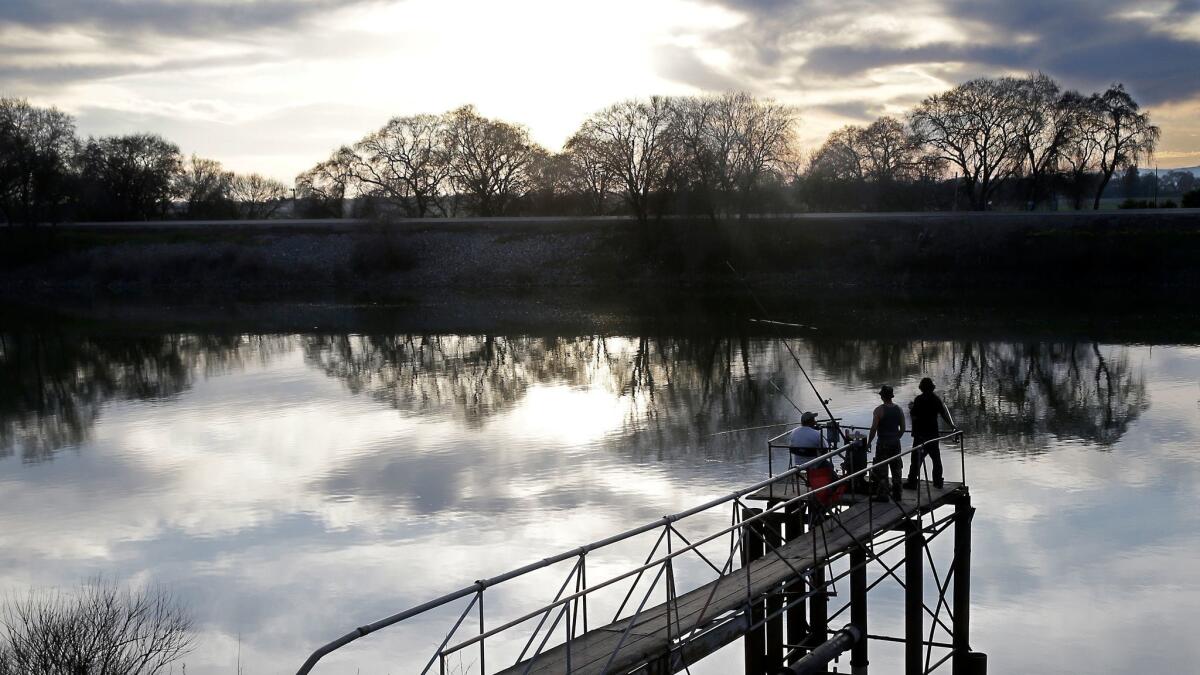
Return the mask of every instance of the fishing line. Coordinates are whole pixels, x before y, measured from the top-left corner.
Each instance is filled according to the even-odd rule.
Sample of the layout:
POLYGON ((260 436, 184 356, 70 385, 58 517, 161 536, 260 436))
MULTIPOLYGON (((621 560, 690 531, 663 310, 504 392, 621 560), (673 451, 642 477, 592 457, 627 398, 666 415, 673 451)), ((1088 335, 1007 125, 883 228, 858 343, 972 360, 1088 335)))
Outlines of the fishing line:
MULTIPOLYGON (((793 349, 786 340, 780 337, 780 341, 786 348, 821 404, 830 419, 835 418, 827 404, 828 400, 822 396, 793 349)), ((741 283, 761 312, 768 318, 764 323, 777 323, 769 320, 769 314, 752 289, 743 277, 727 259, 725 263, 741 283)), ((793 407, 797 407, 793 401, 793 407)))

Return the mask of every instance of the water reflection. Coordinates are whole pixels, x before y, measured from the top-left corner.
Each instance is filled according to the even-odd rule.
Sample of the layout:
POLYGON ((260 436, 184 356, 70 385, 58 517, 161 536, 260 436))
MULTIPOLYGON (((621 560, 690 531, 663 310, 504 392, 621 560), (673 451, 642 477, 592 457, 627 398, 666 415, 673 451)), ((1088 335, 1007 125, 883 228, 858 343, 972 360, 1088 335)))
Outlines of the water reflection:
POLYGON ((874 386, 930 376, 938 383, 943 399, 956 417, 956 421, 982 442, 1001 440, 1007 447, 1028 452, 1042 451, 1051 446, 1049 438, 1072 439, 1107 447, 1117 442, 1149 404, 1144 375, 1131 363, 1128 347, 1103 348, 1095 342, 994 342, 972 341, 927 342, 831 341, 814 341, 810 349, 818 366, 843 386, 874 386))
MULTIPOLYGON (((0 456, 16 453, 29 463, 51 458, 57 450, 82 444, 108 400, 168 400, 189 389, 196 378, 238 370, 248 361, 262 362, 299 345, 306 363, 343 383, 351 393, 368 397, 407 414, 454 419, 473 430, 525 398, 532 386, 551 384, 602 389, 625 403, 625 431, 646 432, 623 436, 619 450, 634 458, 704 445, 711 451, 743 452, 743 444, 735 437, 711 437, 715 432, 797 416, 788 399, 817 407, 779 341, 744 336, 660 337, 441 335, 417 334, 304 336, 300 337, 199 335, 107 336, 14 333, 0 336, 0 456)), ((824 339, 791 341, 830 386, 845 390, 867 390, 884 383, 900 384, 927 375, 934 378, 961 425, 983 438, 1004 438, 1006 445, 1030 453, 1048 448, 1047 435, 1107 446, 1116 443, 1150 402, 1143 377, 1129 359, 1127 347, 1105 347, 1089 342, 880 341, 824 339)))
MULTIPOLYGON (((305 647, 464 583, 692 505, 762 475, 764 431, 713 436, 714 432, 796 418, 788 398, 805 408, 819 407, 779 340, 750 335, 664 334, 543 336, 387 333, 274 336, 154 335, 133 337, 54 330, 7 333, 0 342, 0 431, 0 498, 0 591, 37 582, 70 584, 95 571, 122 577, 153 575, 180 587, 205 619, 202 649, 188 670, 231 673, 239 634, 254 672, 290 667, 305 647)), ((1149 519, 1169 533, 1194 532, 1196 376, 1200 355, 1178 347, 1148 357, 1146 348, 1079 341, 869 340, 807 336, 790 341, 835 410, 854 423, 868 422, 877 386, 886 381, 910 397, 920 376, 930 375, 971 436, 971 449, 1019 450, 1021 462, 995 451, 974 457, 972 487, 980 506, 977 529, 978 633, 984 646, 1018 643, 1012 625, 1053 633, 1049 618, 1088 614, 1072 604, 1090 589, 1032 599, 1029 594, 1068 583, 1045 570, 1094 568, 1094 587, 1103 587, 1112 540, 1163 547, 1149 519), (1055 608, 1017 622, 1006 611, 1035 604, 1055 608), (1094 451, 1118 445, 1129 463, 1094 451)), ((351 652, 324 672, 395 672, 397 655, 413 651, 382 635, 351 652)), ((1123 553, 1149 569, 1162 561, 1129 548, 1123 553)), ((1197 547, 1186 539, 1174 555, 1186 559, 1197 547)))
POLYGON ((137 336, 84 336, 59 332, 33 333, 18 332, 0 335, 0 458, 16 453, 27 463, 51 459, 56 451, 84 443, 107 402, 117 400, 169 400, 190 388, 196 377, 206 377, 241 369, 247 360, 262 361, 290 347, 290 338, 263 336, 173 335, 137 336))

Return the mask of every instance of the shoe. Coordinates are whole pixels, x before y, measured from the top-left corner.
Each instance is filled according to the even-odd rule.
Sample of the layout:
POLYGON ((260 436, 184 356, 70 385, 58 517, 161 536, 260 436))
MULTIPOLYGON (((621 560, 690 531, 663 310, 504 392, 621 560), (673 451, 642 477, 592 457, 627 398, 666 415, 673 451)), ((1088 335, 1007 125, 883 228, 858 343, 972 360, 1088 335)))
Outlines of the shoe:
POLYGON ((888 496, 883 494, 876 494, 871 497, 871 502, 887 502, 890 500, 888 496))
POLYGON ((918 481, 912 479, 908 479, 903 484, 903 489, 914 490, 918 488, 918 481))
POLYGON ((944 485, 944 481, 941 479, 937 479, 933 481, 933 486, 937 489, 941 489, 944 485))
POLYGON ((893 501, 900 502, 902 499, 902 492, 898 489, 894 489, 891 494, 893 501))

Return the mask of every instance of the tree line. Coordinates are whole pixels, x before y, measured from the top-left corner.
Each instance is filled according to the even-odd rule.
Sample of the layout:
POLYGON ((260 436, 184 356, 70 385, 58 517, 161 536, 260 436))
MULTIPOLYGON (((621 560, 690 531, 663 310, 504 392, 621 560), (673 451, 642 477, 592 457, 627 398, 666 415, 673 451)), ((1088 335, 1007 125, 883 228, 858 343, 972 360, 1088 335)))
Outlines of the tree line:
POLYGON ((969 208, 984 211, 998 202, 1033 209, 1062 195, 1075 210, 1088 203, 1095 210, 1115 172, 1133 166, 1152 153, 1161 132, 1121 83, 1089 96, 1061 88, 1051 77, 1038 73, 1023 77, 978 78, 927 98, 911 110, 904 121, 884 116, 866 127, 851 125, 834 132, 813 156, 804 178, 809 200, 827 207, 888 209, 900 205, 912 208, 919 188, 953 175, 953 200, 965 199, 969 208))
POLYGON ((281 182, 255 173, 239 175, 225 169, 219 161, 193 156, 185 158, 177 145, 153 133, 79 138, 72 116, 56 109, 37 107, 22 99, 0 97, 0 216, 7 224, 31 224, 72 220, 146 220, 176 217, 193 219, 270 218, 284 204, 290 190, 281 182))
MULTIPOLYGON (((805 158, 797 143, 798 113, 794 107, 745 93, 624 100, 589 116, 556 154, 537 144, 525 126, 483 116, 471 105, 443 113, 396 117, 297 176, 291 215, 315 217, 388 216, 632 215, 643 223, 666 215, 721 217, 754 213, 838 210, 915 210, 1066 207, 1096 209, 1111 180, 1153 153, 1160 131, 1121 83, 1091 95, 1065 89, 1045 74, 1022 77, 977 78, 924 99, 903 117, 884 116, 867 125, 846 125, 805 158)), ((175 215, 186 218, 267 217, 279 214, 288 188, 261 175, 235 176, 214 160, 182 157, 177 146, 157 136, 145 134, 78 139, 70 116, 16 99, 0 99, 0 211, 8 222, 45 222, 60 218, 140 220, 175 215)))
POLYGON ((470 105, 439 115, 425 114, 395 118, 357 142, 337 149, 329 158, 296 177, 297 193, 313 215, 341 215, 349 198, 364 208, 414 217, 466 215, 601 215, 624 211, 642 221, 666 213, 704 213, 710 215, 757 210, 763 188, 784 188, 796 165, 795 112, 791 107, 744 93, 621 101, 588 117, 557 154, 536 144, 524 126, 484 117, 470 105))

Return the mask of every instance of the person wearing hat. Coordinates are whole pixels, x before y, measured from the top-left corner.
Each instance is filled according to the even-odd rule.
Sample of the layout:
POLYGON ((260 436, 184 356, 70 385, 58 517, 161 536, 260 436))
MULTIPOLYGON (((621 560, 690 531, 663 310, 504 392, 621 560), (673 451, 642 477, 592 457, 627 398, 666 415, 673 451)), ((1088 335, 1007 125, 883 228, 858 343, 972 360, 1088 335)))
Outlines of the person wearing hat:
POLYGON ((901 438, 906 429, 903 410, 893 402, 894 394, 891 386, 883 385, 878 393, 883 403, 874 409, 872 424, 867 438, 868 447, 878 434, 879 439, 874 457, 875 465, 871 473, 878 489, 875 500, 886 501, 886 484, 889 468, 892 475, 891 495, 894 501, 899 501, 901 497, 901 483, 904 463, 899 455, 901 451, 901 438), (886 461, 892 457, 896 458, 891 461, 886 461))
POLYGON ((912 452, 908 478, 904 485, 905 489, 917 489, 919 473, 926 455, 932 459, 932 476, 934 488, 943 488, 943 466, 938 445, 936 440, 941 434, 939 428, 939 418, 944 419, 952 429, 957 429, 941 399, 933 393, 936 387, 930 377, 924 377, 917 386, 921 392, 910 405, 910 415, 912 420, 913 448, 926 444, 923 449, 912 452))
POLYGON ((794 429, 789 438, 790 451, 794 457, 796 465, 823 454, 825 448, 822 433, 817 427, 817 414, 808 410, 801 415, 801 426, 794 429))

